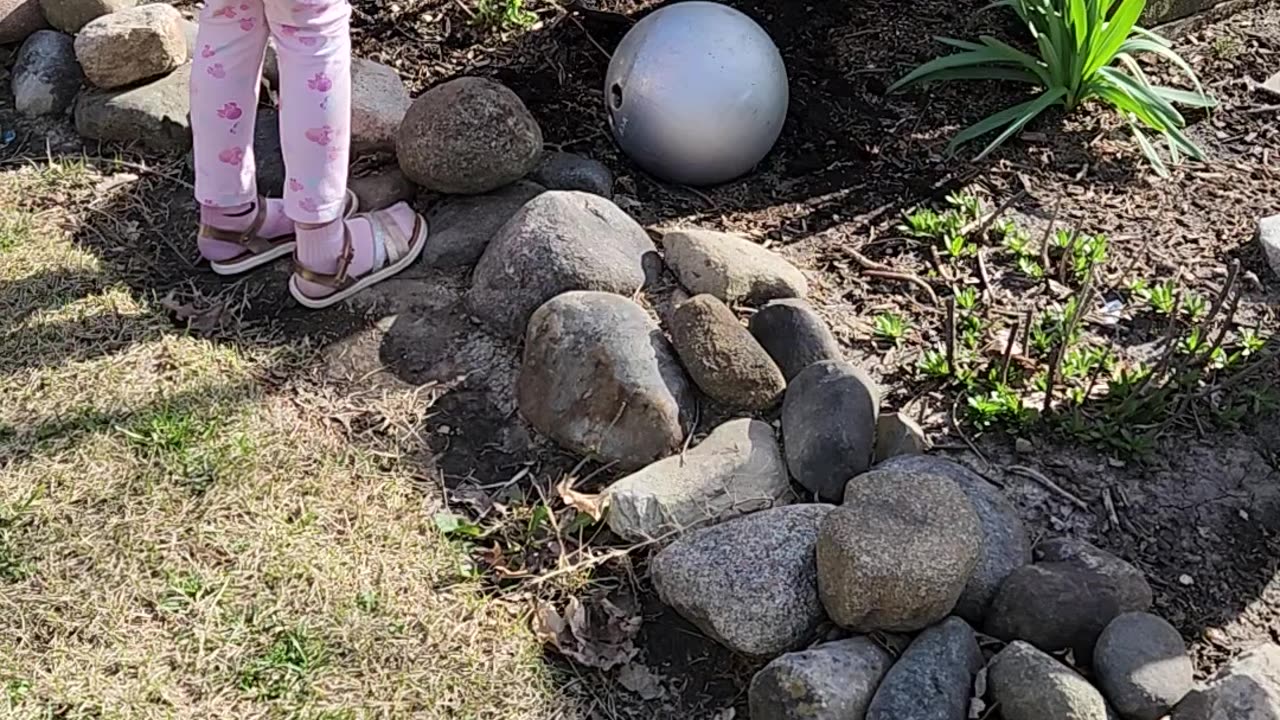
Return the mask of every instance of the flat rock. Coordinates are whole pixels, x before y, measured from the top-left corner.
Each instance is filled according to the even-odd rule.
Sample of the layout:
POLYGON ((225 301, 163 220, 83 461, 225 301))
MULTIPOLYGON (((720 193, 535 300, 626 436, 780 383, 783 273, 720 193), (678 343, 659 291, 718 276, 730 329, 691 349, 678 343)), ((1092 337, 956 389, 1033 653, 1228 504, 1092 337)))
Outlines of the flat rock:
POLYGON ((38 0, 0 0, 0 44, 9 44, 22 42, 35 32, 49 26, 42 11, 38 0))
POLYGON ((411 180, 431 190, 448 193, 469 194, 484 193, 518 180, 535 168, 542 154, 543 136, 539 126, 517 95, 506 87, 491 80, 473 77, 463 77, 446 82, 431 89, 413 101, 398 131, 396 147, 401 168, 411 180))
POLYGON ((807 650, 784 654, 768 664, 753 677, 748 693, 751 720, 837 720, 862 719, 877 687, 893 662, 892 656, 875 642, 864 636, 827 643, 807 650))
POLYGON ((1168 720, 1275 720, 1280 717, 1280 646, 1273 643, 1265 643, 1246 650, 1221 669, 1215 677, 1202 689, 1192 691, 1174 710, 1168 720))
POLYGON ((75 51, 85 75, 92 84, 103 89, 115 89, 168 74, 188 59, 188 46, 181 14, 171 4, 155 3, 126 9, 94 19, 83 27, 75 39, 75 51))
POLYGON ((1098 636, 1109 622, 1126 610, 1122 608, 1116 595, 1102 576, 1064 563, 1039 563, 1019 568, 1009 575, 994 598, 986 614, 985 633, 1003 640, 1024 640, 1047 652, 1072 649, 1078 662, 1089 663, 1098 636))
POLYGON ((782 411, 782 425, 787 463, 792 476, 807 489, 826 499, 840 498, 849 479, 866 471, 872 462, 880 394, 873 380, 860 369, 842 361, 823 361, 812 365, 792 379, 786 390, 782 411))
POLYGON ((905 455, 917 455, 925 453, 931 448, 931 444, 923 430, 915 420, 901 412, 879 414, 877 421, 874 462, 879 463, 894 457, 905 455))
POLYGON ((494 236, 475 267, 472 286, 467 296, 468 310, 499 332, 513 338, 524 331, 526 321, 538 306, 560 293, 578 289, 617 293, 630 297, 643 287, 657 267, 657 251, 645 230, 609 200, 591 194, 573 191, 548 191, 538 195, 520 208, 494 236))
POLYGON ((386 65, 362 58, 353 58, 351 68, 352 105, 351 132, 352 149, 357 152, 390 151, 395 149, 397 132, 412 102, 408 91, 397 71, 386 65))
POLYGON ((749 410, 763 410, 777 405, 786 387, 786 381, 776 364, 726 305, 714 296, 705 294, 693 297, 677 306, 670 320, 670 328, 673 344, 694 382, 713 400, 728 407, 749 410))
POLYGON ((519 181, 490 193, 450 198, 433 209, 427 216, 430 232, 423 252, 424 260, 429 266, 444 268, 475 265, 495 235, 527 202, 543 192, 546 188, 531 182, 519 181))
POLYGON ((45 17, 54 28, 72 34, 79 32, 87 23, 102 16, 130 8, 138 5, 138 0, 38 0, 45 17))
POLYGON ((609 502, 607 519, 610 529, 621 537, 633 540, 656 538, 672 532, 717 522, 784 503, 790 494, 790 480, 773 430, 766 422, 745 418, 730 421, 716 428, 698 445, 676 456, 663 459, 617 481, 604 492, 609 502))
POLYGON ((1009 644, 992 659, 988 674, 989 689, 1005 720, 1107 720, 1107 707, 1101 693, 1075 672, 1052 657, 1023 642, 1016 641, 1009 644))
POLYGON ((1016 510, 998 488, 965 466, 942 457, 923 455, 898 456, 878 465, 876 469, 890 469, 910 474, 935 474, 949 479, 957 484, 970 500, 982 526, 983 540, 978 562, 953 612, 976 626, 981 626, 988 607, 1006 578, 1015 570, 1031 562, 1032 550, 1026 529, 1016 510))
POLYGON ((163 152, 183 151, 191 148, 191 132, 189 122, 189 93, 190 65, 184 65, 170 74, 149 84, 118 91, 95 90, 81 93, 75 107, 75 121, 77 132, 87 138, 117 142, 138 142, 151 150, 163 152))
POLYGON ((839 344, 825 323, 804 299, 788 298, 770 301, 751 317, 748 328, 782 370, 788 382, 810 365, 819 362, 830 360, 843 360, 843 354, 839 344))
POLYGON ((808 282, 800 270, 779 255, 751 241, 736 235, 708 230, 688 229, 665 232, 662 241, 667 262, 683 286, 693 294, 711 294, 727 303, 760 304, 776 298, 803 297, 808 293, 808 282))
POLYGON ((877 690, 865 720, 966 720, 974 675, 985 664, 973 630, 963 619, 952 617, 921 632, 896 662, 877 690))
POLYGON ((1035 548, 1036 562, 1053 563, 1063 563, 1102 576, 1117 598, 1122 612, 1139 612, 1149 610, 1153 601, 1153 593, 1142 572, 1128 562, 1083 540, 1071 538, 1057 538, 1041 542, 1035 548))
POLYGON ((84 77, 75 55, 73 37, 50 29, 32 33, 21 46, 11 73, 15 109, 26 115, 61 115, 71 107, 80 88, 84 77))
POLYGON ((684 535, 655 556, 649 568, 660 599, 711 637, 736 652, 759 657, 769 657, 805 646, 825 617, 818 595, 814 549, 820 523, 833 506, 820 504, 783 506, 755 513, 684 535))
POLYGON ((1194 688, 1193 666, 1181 636, 1175 628, 1163 619, 1148 613, 1135 612, 1120 615, 1109 623, 1100 636, 1094 650, 1093 667, 1097 681, 1105 696, 1125 720, 1160 720, 1194 688))
POLYGON ((977 562, 982 542, 981 526, 971 503, 955 482, 935 475, 913 474, 892 470, 875 470, 854 478, 847 486, 843 505, 830 513, 822 524, 817 547, 820 592, 825 609, 836 623, 857 632, 887 631, 906 632, 918 630, 944 619, 954 607, 977 562))
POLYGON ((350 179, 347 186, 359 198, 361 211, 368 211, 386 208, 398 202, 411 200, 415 197, 417 189, 398 169, 390 169, 366 176, 350 179))
POLYGON ((637 469, 680 450, 686 425, 694 405, 691 389, 674 354, 658 326, 645 310, 627 298, 605 292, 570 292, 556 296, 538 309, 529 322, 522 365, 517 382, 519 412, 538 430, 571 451, 616 463, 622 469, 637 469))
POLYGON ((551 190, 575 190, 592 193, 607 198, 612 198, 614 177, 612 172, 602 162, 570 153, 555 151, 542 154, 542 158, 529 176, 529 179, 551 190))
POLYGON ((1259 221, 1258 237, 1265 257, 1271 270, 1280 277, 1280 215, 1273 215, 1259 221))

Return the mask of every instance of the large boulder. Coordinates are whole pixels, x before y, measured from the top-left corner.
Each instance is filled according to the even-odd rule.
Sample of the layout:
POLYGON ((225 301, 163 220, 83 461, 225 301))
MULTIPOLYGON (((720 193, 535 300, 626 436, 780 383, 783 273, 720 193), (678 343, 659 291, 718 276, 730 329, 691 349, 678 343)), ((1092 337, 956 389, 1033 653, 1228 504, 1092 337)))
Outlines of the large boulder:
POLYGON ((97 18, 84 26, 75 39, 75 51, 85 75, 92 84, 103 89, 114 89, 167 74, 187 61, 188 47, 182 16, 172 5, 157 3, 127 9, 97 18))
POLYGON ((614 177, 612 172, 602 163, 596 160, 565 152, 554 151, 545 154, 530 175, 529 179, 549 189, 556 190, 576 190, 596 194, 606 198, 612 198, 614 177))
POLYGON ((466 297, 469 311, 509 338, 521 335, 532 312, 543 303, 560 293, 576 290, 604 291, 630 296, 646 285, 651 273, 656 273, 657 251, 644 229, 610 201, 592 194, 569 191, 549 191, 536 196, 514 214, 489 243, 474 270, 472 286, 466 297))
POLYGON ((84 77, 75 55, 73 37, 53 30, 40 30, 30 35, 21 46, 11 74, 15 108, 25 115, 61 115, 71 107, 80 88, 84 77))
POLYGON ((463 77, 446 82, 431 89, 412 102, 397 133, 396 148, 401 168, 410 179, 431 190, 448 193, 473 194, 491 191, 521 178, 535 167, 542 153, 543 137, 540 127, 516 94, 506 87, 491 80, 473 77, 463 77))
POLYGON ((998 703, 1004 720, 1107 720, 1107 707, 1101 693, 1075 672, 1052 657, 1023 642, 1015 641, 1007 646, 993 658, 988 673, 988 683, 994 701, 998 703))
POLYGON ((89 22, 102 16, 124 10, 136 6, 139 0, 38 0, 45 17, 53 27, 67 33, 77 33, 89 22))
POLYGON ((857 637, 828 643, 806 650, 788 653, 777 658, 756 673, 749 686, 748 697, 751 720, 862 720, 877 687, 893 662, 892 656, 873 640, 865 637, 857 637))
POLYGON ((519 412, 538 430, 576 453, 596 456, 623 469, 636 469, 681 449, 686 425, 694 407, 691 389, 674 354, 656 322, 638 304, 618 295, 600 292, 571 292, 557 296, 540 307, 530 320, 517 385, 519 412))
POLYGON ((955 483, 939 476, 907 474, 891 470, 875 470, 853 479, 848 485, 842 506, 831 512, 823 522, 817 545, 819 585, 824 606, 834 622, 857 632, 918 630, 944 619, 954 607, 978 559, 982 540, 981 526, 970 501, 955 483))
POLYGON ((649 569, 660 599, 712 638, 734 651, 757 657, 768 657, 799 648, 811 640, 824 615, 818 594, 814 549, 820 523, 833 507, 819 503, 772 508, 684 535, 655 556, 649 569))
POLYGON ((1016 510, 998 488, 967 467, 942 457, 924 455, 897 456, 877 465, 876 469, 890 469, 910 475, 939 475, 956 483, 969 499, 981 523, 983 537, 979 560, 953 612, 977 627, 982 624, 987 609, 1006 578, 1015 570, 1029 563, 1032 557, 1031 544, 1025 527, 1016 510))
POLYGON ((1153 600, 1153 593, 1142 572, 1130 563, 1085 541, 1072 538, 1058 538, 1040 542, 1035 548, 1035 559, 1042 563, 1060 563, 1100 575, 1117 598, 1123 612, 1145 611, 1151 607, 1153 600))
POLYGON ((708 293, 694 297, 677 306, 670 321, 672 342, 694 382, 713 400, 728 407, 749 410, 761 410, 776 406, 786 387, 785 379, 775 363, 724 303, 708 293))
POLYGON ((893 666, 876 692, 865 720, 963 720, 967 718, 973 678, 984 663, 973 629, 960 618, 952 617, 921 632, 893 666))
POLYGON ((710 293, 727 303, 760 304, 776 298, 805 296, 808 291, 807 281, 803 273, 779 255, 740 236, 710 230, 689 229, 667 232, 662 240, 667 262, 683 286, 694 294, 710 293))
POLYGON ((1280 717, 1280 645, 1266 643, 1246 650, 1221 669, 1202 689, 1192 691, 1174 710, 1168 720, 1275 720, 1280 717))
POLYGON ((49 26, 42 11, 38 0, 0 0, 0 44, 9 44, 22 42, 36 31, 49 26))
POLYGON ((804 299, 788 298, 771 301, 758 310, 752 317, 749 323, 750 331, 780 367, 788 382, 809 366, 815 363, 829 360, 843 360, 843 354, 837 341, 826 324, 804 299))
POLYGON ((75 106, 75 126, 80 135, 93 139, 116 142, 139 142, 148 149, 163 152, 183 151, 191 148, 191 131, 189 123, 189 86, 191 65, 187 64, 155 82, 118 91, 90 91, 81 93, 75 106))
POLYGON ((351 141, 353 151, 360 152, 394 150, 396 145, 396 134, 412 102, 410 95, 398 73, 391 67, 364 58, 353 58, 351 68, 351 141))
POLYGON ((1094 648, 1093 667, 1098 683, 1106 697, 1125 720, 1159 720, 1167 715, 1177 703, 1194 688, 1194 669, 1181 635, 1165 620, 1149 613, 1127 613, 1119 616, 1106 626, 1094 648))
POLYGON ((427 218, 430 231, 423 253, 424 261, 429 266, 443 268, 471 266, 478 261, 497 232, 529 201, 543 192, 546 188, 531 182, 520 181, 486 194, 453 197, 433 208, 427 218))
POLYGON ((608 502, 608 525, 617 535, 634 540, 656 538, 671 532, 716 522, 783 503, 790 493, 790 482, 774 432, 767 423, 745 418, 730 421, 716 428, 701 443, 680 455, 663 459, 617 481, 604 492, 608 502))
POLYGON ((862 370, 842 361, 825 361, 811 365, 792 380, 786 390, 782 411, 782 425, 787 463, 794 478, 807 489, 826 499, 840 498, 849 479, 867 470, 871 464, 880 399, 876 384, 862 370))

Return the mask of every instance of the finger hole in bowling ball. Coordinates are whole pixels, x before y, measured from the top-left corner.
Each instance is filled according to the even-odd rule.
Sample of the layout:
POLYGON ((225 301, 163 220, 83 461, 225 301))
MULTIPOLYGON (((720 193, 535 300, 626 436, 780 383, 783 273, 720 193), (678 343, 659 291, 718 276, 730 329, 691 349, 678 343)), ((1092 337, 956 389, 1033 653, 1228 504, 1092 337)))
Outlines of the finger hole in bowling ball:
POLYGON ((618 110, 622 108, 623 98, 622 88, 620 84, 614 83, 610 88, 610 101, 614 110, 618 110))

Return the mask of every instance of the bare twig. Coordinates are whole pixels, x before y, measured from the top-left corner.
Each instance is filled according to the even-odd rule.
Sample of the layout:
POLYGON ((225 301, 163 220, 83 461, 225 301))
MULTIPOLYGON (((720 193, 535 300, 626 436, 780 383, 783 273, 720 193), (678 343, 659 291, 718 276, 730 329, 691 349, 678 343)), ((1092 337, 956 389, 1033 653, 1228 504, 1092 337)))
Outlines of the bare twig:
POLYGON ((1014 350, 1019 334, 1020 328, 1020 324, 1015 322, 1011 328, 1009 338, 1002 357, 1001 370, 1001 384, 1007 384, 1008 372, 1014 350))
POLYGON ((1093 299, 1095 273, 1091 271, 1086 276, 1077 298, 1077 302, 1070 317, 1064 319, 1062 327, 1062 335, 1052 356, 1047 372, 1043 412, 1047 415, 1052 408, 1052 403, 1054 388, 1061 363, 1071 343, 1071 339, 1080 320, 1085 314, 1086 309, 1092 305, 1093 299))
POLYGON ((844 251, 862 267, 863 273, 869 276, 901 281, 915 285, 927 294, 931 302, 935 305, 939 304, 939 300, 933 289, 922 279, 914 274, 892 270, 887 266, 869 259, 853 248, 845 247, 844 251))
POLYGON ((946 354, 949 375, 954 377, 957 371, 956 356, 956 327, 955 298, 953 296, 946 298, 946 324, 945 328, 946 354))
POLYGON ((1080 509, 1088 511, 1089 505, 1077 496, 1066 490, 1051 480, 1042 473, 1032 468, 1024 466, 1009 466, 1007 471, 1031 479, 1067 500, 1080 509))

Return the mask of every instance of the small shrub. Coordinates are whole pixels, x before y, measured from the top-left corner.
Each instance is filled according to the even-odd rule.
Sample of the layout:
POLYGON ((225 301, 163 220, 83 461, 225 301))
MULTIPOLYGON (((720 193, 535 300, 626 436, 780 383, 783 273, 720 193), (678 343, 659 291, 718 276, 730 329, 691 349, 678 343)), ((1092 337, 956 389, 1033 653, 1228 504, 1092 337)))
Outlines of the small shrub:
POLYGON ((896 345, 902 341, 907 331, 907 322, 901 316, 891 313, 884 313, 877 316, 874 321, 874 332, 875 336, 891 342, 896 345))
POLYGON ((533 13, 524 8, 523 0, 477 0, 476 7, 476 21, 481 25, 492 30, 527 29, 537 21, 537 16, 533 13))

